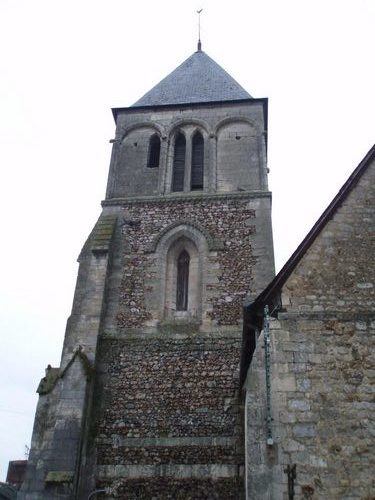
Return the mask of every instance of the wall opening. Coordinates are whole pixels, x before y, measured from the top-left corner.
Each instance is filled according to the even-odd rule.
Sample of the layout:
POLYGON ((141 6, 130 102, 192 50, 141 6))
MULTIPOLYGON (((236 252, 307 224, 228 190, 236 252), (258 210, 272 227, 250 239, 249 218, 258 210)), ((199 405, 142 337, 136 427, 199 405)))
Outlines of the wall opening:
POLYGON ((148 156, 147 167, 150 168, 157 168, 159 167, 160 155, 160 139, 158 135, 157 134, 153 134, 150 139, 149 142, 148 156))
POLYGON ((165 317, 171 319, 197 318, 201 300, 201 277, 199 253, 197 247, 193 241, 186 237, 181 237, 172 244, 167 253, 165 295, 165 317))
POLYGON ((197 131, 194 135, 192 141, 192 152, 191 175, 191 190, 198 190, 203 189, 204 169, 204 141, 203 137, 201 133, 197 131))
POLYGON ((179 133, 176 138, 175 142, 174 151, 173 167, 172 188, 172 192, 183 191, 184 189, 185 165, 186 140, 185 136, 181 133, 179 133))
POLYGON ((178 257, 177 262, 177 266, 176 305, 176 311, 185 311, 188 309, 189 275, 189 271, 190 257, 186 250, 183 250, 178 257))

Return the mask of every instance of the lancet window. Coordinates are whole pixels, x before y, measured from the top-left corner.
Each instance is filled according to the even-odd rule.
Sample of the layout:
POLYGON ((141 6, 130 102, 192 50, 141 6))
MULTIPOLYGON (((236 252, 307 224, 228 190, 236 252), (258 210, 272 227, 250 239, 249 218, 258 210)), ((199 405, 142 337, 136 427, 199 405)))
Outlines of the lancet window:
POLYGON ((176 311, 185 311, 188 309, 189 279, 189 271, 190 257, 187 251, 183 250, 179 255, 177 261, 177 275, 176 298, 176 311))
POLYGON ((159 167, 160 155, 160 138, 157 134, 153 134, 150 138, 149 143, 148 156, 147 167, 150 168, 157 168, 159 167))
POLYGON ((184 187, 185 167, 185 163, 186 141, 185 136, 181 133, 179 133, 176 138, 174 150, 173 169, 172 187, 172 191, 183 191, 184 187))
POLYGON ((192 152, 191 175, 191 190, 198 190, 203 189, 204 163, 204 141, 203 137, 201 133, 197 131, 194 135, 192 141, 192 152))

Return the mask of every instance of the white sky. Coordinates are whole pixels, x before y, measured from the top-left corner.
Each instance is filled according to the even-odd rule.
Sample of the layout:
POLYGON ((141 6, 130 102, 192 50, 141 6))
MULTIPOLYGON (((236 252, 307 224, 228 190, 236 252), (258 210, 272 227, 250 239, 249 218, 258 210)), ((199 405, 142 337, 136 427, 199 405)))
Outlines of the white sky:
POLYGON ((269 149, 270 185, 273 192, 273 218, 276 262, 278 271, 347 178, 375 141, 374 53, 375 0, 183 0, 136 0, 0 0, 0 174, 2 229, 0 251, 1 279, 0 302, 0 480, 5 480, 8 460, 24 458, 24 445, 29 445, 36 402, 35 390, 48 363, 58 367, 66 320, 70 311, 77 269, 76 258, 100 212, 100 201, 104 197, 114 126, 110 108, 129 106, 196 50, 197 28, 197 9, 202 7, 202 48, 255 97, 269 97, 269 149))

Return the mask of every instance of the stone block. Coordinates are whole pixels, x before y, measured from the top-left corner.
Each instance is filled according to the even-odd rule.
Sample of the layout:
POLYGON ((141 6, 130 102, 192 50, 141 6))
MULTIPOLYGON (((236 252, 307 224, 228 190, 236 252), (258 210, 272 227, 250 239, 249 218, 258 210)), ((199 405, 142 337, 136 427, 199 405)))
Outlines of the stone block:
POLYGON ((316 435, 316 429, 315 425, 309 424, 298 424, 298 423, 293 426, 293 435, 298 438, 306 438, 315 437, 316 435))

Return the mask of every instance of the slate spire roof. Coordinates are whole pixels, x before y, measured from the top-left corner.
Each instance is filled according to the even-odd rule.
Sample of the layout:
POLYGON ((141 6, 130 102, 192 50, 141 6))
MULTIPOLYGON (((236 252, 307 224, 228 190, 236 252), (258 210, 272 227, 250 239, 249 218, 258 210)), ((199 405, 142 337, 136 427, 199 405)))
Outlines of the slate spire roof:
POLYGON ((149 106, 207 102, 239 100, 251 98, 251 95, 245 90, 221 67, 203 51, 199 50, 194 53, 172 72, 136 102, 132 106, 149 106))

